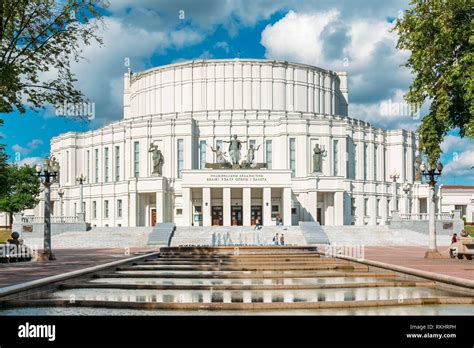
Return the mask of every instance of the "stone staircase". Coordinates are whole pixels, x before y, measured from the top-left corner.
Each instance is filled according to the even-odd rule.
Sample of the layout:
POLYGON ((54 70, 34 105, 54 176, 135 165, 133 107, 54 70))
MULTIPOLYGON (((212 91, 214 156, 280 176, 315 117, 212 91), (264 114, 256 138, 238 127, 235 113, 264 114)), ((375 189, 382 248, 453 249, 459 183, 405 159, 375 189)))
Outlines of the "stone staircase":
POLYGON ((284 234, 285 241, 285 245, 307 245, 305 238, 299 226, 290 226, 281 228, 276 226, 264 226, 260 231, 255 231, 253 227, 233 226, 229 227, 219 226, 207 227, 195 226, 193 227, 177 227, 174 236, 171 241, 171 246, 190 246, 205 245, 209 246, 216 245, 273 245, 273 238, 277 233, 284 234))
POLYGON ((300 222, 299 225, 306 240, 309 245, 320 244, 330 244, 329 238, 322 228, 318 222, 300 222))

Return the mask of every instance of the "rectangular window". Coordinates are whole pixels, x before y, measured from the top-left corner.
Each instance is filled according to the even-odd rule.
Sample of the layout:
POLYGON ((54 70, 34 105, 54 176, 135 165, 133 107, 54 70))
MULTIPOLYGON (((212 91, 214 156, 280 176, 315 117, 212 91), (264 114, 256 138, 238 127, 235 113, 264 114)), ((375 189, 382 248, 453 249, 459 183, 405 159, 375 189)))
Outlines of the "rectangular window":
POLYGON ((381 201, 380 199, 377 199, 376 203, 377 205, 376 207, 377 211, 377 215, 378 217, 381 216, 380 211, 381 211, 380 207, 381 201))
POLYGON ((85 213, 86 211, 86 202, 83 202, 82 207, 82 209, 81 214, 82 212, 85 213))
POLYGON ((266 140, 266 151, 265 156, 266 159, 267 169, 272 169, 272 140, 266 140))
POLYGON ((408 153, 406 148, 404 148, 404 161, 405 175, 405 179, 406 181, 409 176, 409 172, 408 157, 408 153))
POLYGON ((382 165, 383 171, 383 177, 382 175, 383 181, 385 181, 387 180, 387 169, 388 165, 387 160, 387 147, 384 147, 383 156, 383 167, 382 165))
POLYGON ((354 154, 353 158, 354 164, 354 179, 358 178, 357 175, 360 175, 358 167, 358 160, 359 156, 358 149, 358 145, 356 144, 354 144, 354 154))
POLYGON ((97 149, 95 149, 95 182, 98 183, 99 181, 99 150, 97 149))
POLYGON ((177 142, 178 147, 177 156, 178 154, 177 161, 177 166, 178 174, 178 178, 182 178, 182 172, 184 165, 184 143, 183 139, 178 139, 178 144, 177 142))
POLYGON ((120 148, 119 146, 115 146, 115 181, 120 181, 120 148))
POLYGON ((90 165, 90 150, 87 150, 86 153, 87 159, 86 157, 87 166, 87 170, 86 175, 88 179, 91 178, 90 165))
POLYGON ((92 218, 95 219, 97 218, 97 203, 98 202, 94 201, 92 203, 92 218))
POLYGON ((109 181, 109 149, 107 146, 104 150, 104 158, 105 166, 104 181, 107 182, 109 181))
POLYGON ((122 200, 120 199, 118 200, 117 201, 117 217, 120 218, 122 217, 122 200))
POLYGON ((391 200, 389 199, 387 199, 387 208, 386 206, 387 210, 387 216, 391 216, 391 208, 390 210, 391 204, 391 200))
POLYGON ((368 164, 368 160, 367 156, 368 152, 368 145, 366 144, 364 144, 364 150, 363 154, 364 168, 363 176, 364 180, 367 180, 368 164))
POLYGON ((364 200, 364 216, 369 216, 368 211, 369 213, 368 209, 369 211, 368 207, 369 209, 368 205, 369 207, 369 200, 370 199, 366 198, 364 200))
POLYGON ((77 203, 74 203, 73 217, 74 216, 78 215, 77 214, 77 203))
POLYGON ((250 140, 249 141, 249 148, 251 144, 252 146, 253 144, 254 149, 256 146, 256 140, 254 139, 250 140))
POLYGON ((333 143, 333 174, 334 176, 338 176, 339 161, 338 154, 338 140, 334 140, 333 143))
POLYGON ((108 218, 109 216, 109 202, 108 200, 104 200, 104 218, 108 218))
POLYGON ((70 182, 69 173, 69 165, 70 161, 69 156, 69 151, 66 151, 66 182, 70 182))
POLYGON ((356 200, 355 198, 351 198, 351 214, 354 218, 356 215, 356 200))
POLYGON ((373 165, 374 175, 374 180, 378 180, 377 165, 377 161, 378 147, 376 144, 374 147, 374 161, 373 165))
POLYGON ((199 169, 205 169, 206 159, 206 152, 207 144, 205 140, 201 140, 199 146, 199 169))
POLYGON ((140 173, 139 161, 140 161, 139 143, 140 142, 136 141, 134 143, 134 177, 139 177, 140 173))
POLYGON ((216 143, 216 148, 219 147, 220 149, 221 150, 225 152, 226 152, 228 151, 224 151, 223 144, 223 140, 217 140, 216 143))
POLYGON ((294 138, 290 138, 289 141, 289 163, 290 169, 292 172, 292 177, 296 176, 295 175, 296 169, 296 139, 294 138))

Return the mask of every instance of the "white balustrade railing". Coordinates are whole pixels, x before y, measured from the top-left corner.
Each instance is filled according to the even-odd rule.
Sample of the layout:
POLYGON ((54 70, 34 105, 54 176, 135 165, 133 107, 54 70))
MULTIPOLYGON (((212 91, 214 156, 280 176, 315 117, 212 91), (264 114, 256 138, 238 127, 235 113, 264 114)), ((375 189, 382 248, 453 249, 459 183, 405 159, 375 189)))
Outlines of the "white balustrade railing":
MULTIPOLYGON (((79 222, 79 220, 77 216, 65 216, 61 217, 57 216, 52 216, 51 219, 51 223, 75 223, 79 222)), ((44 223, 44 217, 38 216, 24 216, 20 219, 22 223, 31 223, 29 224, 38 223, 44 223)))
MULTIPOLYGON (((405 213, 401 213, 398 215, 400 220, 409 221, 425 221, 429 220, 429 214, 427 213, 416 213, 409 214, 405 213)), ((436 220, 454 220, 456 214, 452 213, 437 213, 436 216, 436 220)))

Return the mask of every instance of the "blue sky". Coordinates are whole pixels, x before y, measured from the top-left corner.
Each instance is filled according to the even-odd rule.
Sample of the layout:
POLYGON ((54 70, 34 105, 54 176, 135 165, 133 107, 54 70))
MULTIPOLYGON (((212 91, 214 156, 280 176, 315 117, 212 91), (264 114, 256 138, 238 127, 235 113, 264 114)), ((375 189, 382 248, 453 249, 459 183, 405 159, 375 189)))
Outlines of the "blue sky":
MULTIPOLYGON (((127 70, 123 61, 129 61, 133 72, 160 65, 190 59, 232 58, 236 57, 282 59, 309 64, 337 71, 347 71, 349 75, 349 113, 351 117, 365 120, 379 127, 415 130, 426 110, 424 105, 418 117, 409 116, 402 98, 410 83, 411 73, 401 66, 409 54, 395 49, 396 35, 390 32, 392 21, 408 7, 408 1, 402 0, 381 1, 316 0, 172 0, 112 0, 102 33, 105 44, 102 48, 95 45, 85 47, 83 53, 85 60, 72 66, 78 80, 77 85, 95 105, 95 119, 88 123, 56 116, 54 109, 50 107, 37 113, 30 111, 23 115, 16 113, 0 116, 6 121, 0 132, 11 159, 27 163, 35 163, 48 154, 50 138, 69 131, 84 131, 98 128, 105 124, 122 118, 123 75, 127 70), (391 105, 389 113, 383 106, 391 105)), ((474 176, 474 140, 460 139, 453 131, 443 144, 445 172, 441 182, 455 184, 472 184, 474 176)))

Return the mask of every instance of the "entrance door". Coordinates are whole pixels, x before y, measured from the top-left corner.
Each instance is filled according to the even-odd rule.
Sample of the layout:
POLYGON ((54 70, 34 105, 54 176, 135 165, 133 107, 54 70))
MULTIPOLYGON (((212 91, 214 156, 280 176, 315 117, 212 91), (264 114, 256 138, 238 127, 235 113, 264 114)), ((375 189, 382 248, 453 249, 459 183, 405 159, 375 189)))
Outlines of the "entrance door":
POLYGON ((242 224, 242 206, 232 206, 231 211, 231 224, 234 226, 241 226, 242 224))
POLYGON ((223 224, 223 207, 221 206, 212 206, 212 225, 222 226, 223 224))
POLYGON ((257 219, 261 224, 262 222, 262 207, 260 206, 252 206, 251 209, 251 225, 256 225, 257 223, 257 219))
POLYGON ((155 226, 156 224, 156 209, 152 208, 151 211, 151 226, 155 226))

